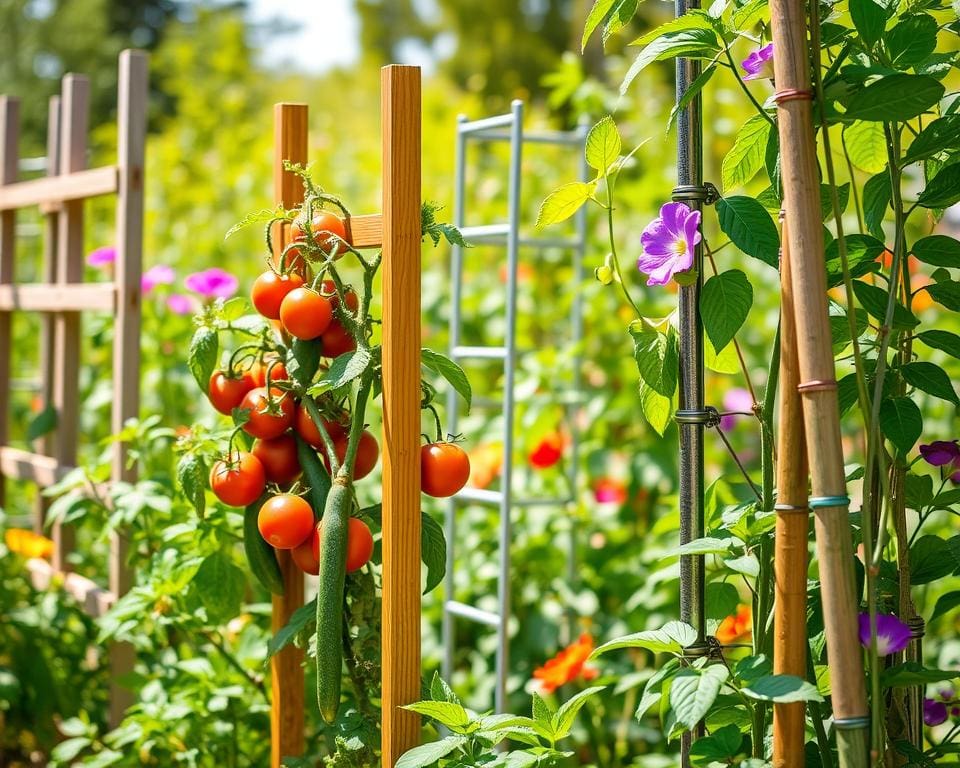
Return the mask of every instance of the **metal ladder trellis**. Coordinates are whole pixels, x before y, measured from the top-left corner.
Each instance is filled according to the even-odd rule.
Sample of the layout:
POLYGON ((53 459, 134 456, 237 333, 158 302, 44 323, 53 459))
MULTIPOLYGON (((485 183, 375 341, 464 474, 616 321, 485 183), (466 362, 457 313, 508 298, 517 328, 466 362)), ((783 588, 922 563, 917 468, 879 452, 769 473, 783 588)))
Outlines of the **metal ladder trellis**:
MULTIPOLYGON (((502 401, 503 423, 503 459, 500 491, 467 487, 448 501, 446 515, 447 562, 442 633, 444 649, 443 674, 450 681, 454 666, 454 622, 457 617, 497 629, 495 711, 504 712, 507 708, 507 673, 509 662, 510 574, 511 512, 516 507, 568 505, 571 498, 514 498, 512 485, 513 473, 514 393, 518 356, 516 344, 517 272, 520 248, 560 248, 573 252, 573 296, 571 316, 571 334, 576 351, 573 362, 572 386, 576 392, 580 389, 580 343, 583 333, 581 287, 586 241, 586 214, 584 208, 576 215, 574 237, 533 238, 521 236, 521 164, 523 143, 581 147, 579 176, 586 181, 588 171, 583 152, 588 127, 584 122, 573 131, 543 131, 525 134, 523 130, 523 101, 514 100, 509 113, 469 122, 463 114, 458 118, 456 142, 454 222, 469 243, 503 244, 507 250, 506 323, 503 346, 462 346, 460 330, 463 292, 463 247, 453 246, 451 276, 450 357, 455 360, 482 359, 503 361, 504 373, 502 401), (454 575, 457 509, 465 504, 496 505, 499 509, 499 536, 498 613, 493 613, 456 600, 454 575), (506 223, 468 227, 465 215, 466 153, 468 141, 507 141, 510 145, 506 223)), ((579 445, 573 419, 568 419, 571 429, 569 488, 576 488, 579 445)), ((456 392, 448 395, 447 414, 449 432, 456 433, 459 413, 456 392)), ((575 537, 571 526, 569 568, 574 573, 575 537)))

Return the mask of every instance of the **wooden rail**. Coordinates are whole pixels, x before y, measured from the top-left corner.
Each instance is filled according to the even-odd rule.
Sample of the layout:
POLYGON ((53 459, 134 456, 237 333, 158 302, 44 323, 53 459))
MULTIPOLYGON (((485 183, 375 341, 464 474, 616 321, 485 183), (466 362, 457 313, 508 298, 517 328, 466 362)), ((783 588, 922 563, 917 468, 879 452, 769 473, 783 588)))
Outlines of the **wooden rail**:
POLYGON ((0 210, 13 210, 38 205, 50 206, 114 193, 118 191, 118 169, 115 165, 98 168, 69 172, 53 176, 7 185, 0 189, 0 210))

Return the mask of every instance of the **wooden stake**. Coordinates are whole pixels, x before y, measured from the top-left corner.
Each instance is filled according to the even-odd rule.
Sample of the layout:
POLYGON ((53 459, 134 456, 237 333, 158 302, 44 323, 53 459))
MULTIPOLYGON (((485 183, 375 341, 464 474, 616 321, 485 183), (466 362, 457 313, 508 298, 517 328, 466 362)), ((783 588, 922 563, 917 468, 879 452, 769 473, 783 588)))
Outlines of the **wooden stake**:
POLYGON ((381 70, 383 264, 382 269, 383 321, 382 350, 383 382, 383 490, 382 503, 383 531, 382 650, 382 766, 392 768, 404 751, 416 745, 419 734, 419 719, 415 714, 398 708, 420 698, 420 604, 421 582, 420 551, 420 305, 421 199, 420 68, 392 65, 381 70))
MULTIPOLYGON (((806 623, 806 602, 809 514, 806 508, 808 479, 801 398, 796 388, 800 382, 798 366, 791 271, 786 222, 782 229, 783 243, 781 262, 781 351, 779 378, 781 385, 779 416, 777 480, 777 519, 775 537, 775 564, 774 672, 805 678, 807 646, 806 623)), ((803 702, 774 705, 773 730, 773 765, 777 768, 804 768, 805 706, 803 702)))
POLYGON ((826 638, 831 677, 832 700, 841 768, 868 765, 868 722, 862 655, 858 637, 858 602, 854 584, 852 541, 847 504, 816 501, 846 497, 846 489, 833 355, 827 305, 823 242, 806 30, 805 4, 799 0, 771 0, 771 9, 785 213, 789 222, 787 243, 792 264, 791 281, 794 291, 797 344, 807 448, 812 480, 811 507, 814 511, 826 638))
MULTIPOLYGON (((304 691, 303 651, 290 644, 271 658, 271 768, 280 768, 283 756, 300 756, 304 750, 304 691)), ((279 103, 274 106, 274 193, 275 201, 287 208, 292 208, 303 201, 303 188, 300 179, 294 174, 283 170, 283 161, 306 164, 308 155, 308 109, 305 104, 279 103)), ((304 604, 304 579, 302 571, 295 565, 288 551, 276 550, 284 585, 284 595, 272 597, 272 630, 274 635, 287 624, 294 611, 304 604)), ((289 233, 286 227, 277 238, 276 247, 282 248, 289 233)))
MULTIPOLYGON (((0 187, 17 181, 19 161, 19 101, 3 95, 0 99, 0 187)), ((0 310, 0 446, 7 445, 9 438, 8 430, 10 394, 12 331, 12 313, 0 310)), ((15 232, 16 210, 0 211, 0 286, 12 284, 14 275, 15 232)), ((0 474, 0 506, 5 502, 5 480, 0 474)))

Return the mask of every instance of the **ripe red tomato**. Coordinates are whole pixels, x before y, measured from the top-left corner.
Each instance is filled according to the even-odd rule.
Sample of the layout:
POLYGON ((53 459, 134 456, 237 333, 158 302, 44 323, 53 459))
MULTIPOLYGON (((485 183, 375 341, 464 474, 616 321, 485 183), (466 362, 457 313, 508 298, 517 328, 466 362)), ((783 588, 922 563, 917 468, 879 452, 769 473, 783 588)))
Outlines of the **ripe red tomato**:
POLYGON ((322 355, 332 359, 348 352, 354 351, 357 347, 356 341, 344 327, 334 318, 325 332, 321 335, 322 349, 322 355))
MULTIPOLYGON (((336 287, 334 281, 330 280, 323 280, 320 293, 328 298, 334 311, 339 305, 339 297, 336 292, 336 287)), ((352 312, 356 312, 359 306, 359 299, 357 295, 353 290, 348 288, 345 292, 346 307, 352 312)))
MULTIPOLYGON (((348 521, 346 569, 348 573, 362 568, 369 560, 372 554, 374 545, 372 534, 368 526, 360 518, 351 517, 348 521)), ((317 526, 316 531, 318 535, 313 540, 313 556, 317 560, 319 572, 319 543, 322 532, 322 520, 317 526)))
POLYGON ((273 356, 261 362, 256 362, 250 367, 250 372, 257 387, 262 387, 266 385, 266 377, 268 368, 272 365, 271 376, 271 383, 291 380, 284 363, 280 361, 278 357, 273 356))
POLYGON ((301 474, 301 468, 298 460, 296 441, 292 434, 287 433, 273 439, 259 440, 255 442, 251 451, 252 455, 258 458, 263 466, 267 481, 283 485, 291 482, 301 474))
POLYGON ((240 407, 250 411, 249 419, 243 428, 248 434, 261 439, 269 439, 277 437, 287 430, 293 422, 295 407, 293 396, 275 387, 270 387, 270 394, 273 398, 272 405, 268 399, 267 389, 263 387, 258 387, 249 391, 244 397, 240 407))
POLYGON ((295 564, 304 572, 313 575, 319 575, 319 527, 315 527, 312 535, 307 538, 304 542, 291 550, 291 557, 295 564))
POLYGON ((233 507, 244 507, 256 501, 263 492, 266 481, 264 467, 258 458, 246 452, 240 452, 237 457, 218 461, 211 470, 210 479, 211 489, 220 501, 233 507))
POLYGON ((233 408, 238 407, 247 393, 257 385, 253 376, 248 372, 230 374, 223 371, 215 371, 211 376, 208 389, 209 399, 214 408, 221 413, 228 415, 232 412, 233 408))
POLYGON ((421 449, 421 486, 422 492, 434 497, 443 498, 451 496, 463 488, 470 476, 470 463, 468 455, 458 444, 446 442, 425 444, 421 449))
POLYGON ((313 340, 325 332, 329 326, 332 318, 332 308, 329 299, 310 289, 302 287, 293 290, 284 297, 280 307, 280 318, 284 328, 293 336, 302 340, 313 340))
MULTIPOLYGON (((353 479, 358 480, 367 476, 377 464, 379 453, 379 446, 374 436, 368 430, 362 430, 360 437, 357 452, 354 464, 353 479)), ((339 462, 342 464, 346 456, 348 441, 348 434, 343 434, 334 441, 334 446, 339 462)))
POLYGON ((291 291, 303 285, 303 278, 295 273, 280 275, 269 269, 256 278, 251 289, 251 299, 254 306, 261 315, 270 319, 278 319, 280 315, 280 307, 285 296, 291 291))
MULTIPOLYGON (((294 428, 301 438, 315 448, 320 449, 324 447, 319 431, 302 402, 297 407, 294 422, 294 428)), ((348 426, 340 421, 332 421, 324 420, 323 424, 333 442, 346 433, 348 426)))
MULTIPOLYGON (((331 251, 336 243, 336 249, 333 253, 334 257, 340 257, 346 250, 345 242, 350 242, 347 236, 345 222, 338 216, 326 210, 315 215, 311 223, 310 229, 318 245, 326 251, 331 251), (335 234, 337 238, 330 236, 335 234)), ((292 224, 290 232, 292 241, 305 240, 306 236, 303 230, 303 222, 298 219, 292 224)))
POLYGON ((258 529, 265 540, 277 549, 292 549, 305 542, 310 536, 314 528, 314 513, 308 502, 301 497, 291 494, 279 494, 268 499, 262 506, 258 514, 258 529))

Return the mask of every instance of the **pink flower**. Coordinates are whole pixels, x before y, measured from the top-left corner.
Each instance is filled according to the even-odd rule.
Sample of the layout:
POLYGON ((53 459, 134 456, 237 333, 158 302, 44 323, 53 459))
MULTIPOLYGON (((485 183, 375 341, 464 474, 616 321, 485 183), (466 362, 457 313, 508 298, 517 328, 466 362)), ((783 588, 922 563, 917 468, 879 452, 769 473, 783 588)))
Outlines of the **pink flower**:
POLYGON ((188 289, 208 299, 217 298, 229 298, 236 293, 239 285, 237 278, 231 274, 219 268, 212 268, 188 275, 184 282, 188 289))
POLYGON ((675 273, 685 271, 691 268, 694 258, 694 248, 701 239, 699 228, 701 215, 699 211, 693 211, 683 202, 672 202, 663 205, 660 210, 660 217, 648 224, 641 234, 641 244, 644 252, 638 260, 638 269, 648 275, 647 285, 666 285, 673 277, 675 273))
POLYGON ((192 297, 182 294, 174 293, 167 297, 166 301, 166 305, 169 310, 175 314, 180 315, 184 315, 191 314, 194 310, 192 297))
POLYGON ((114 263, 116 259, 116 249, 112 246, 106 246, 95 249, 87 255, 87 264, 94 267, 104 267, 114 263))
MULTIPOLYGON (((748 390, 738 387, 730 388, 724 395, 723 400, 723 410, 730 412, 751 412, 753 408, 753 399, 748 390)), ((733 428, 739 416, 732 414, 722 416, 720 426, 724 431, 728 431, 733 428)))
POLYGON ((595 499, 598 503, 610 503, 621 504, 626 501, 627 496, 627 492, 623 482, 613 478, 605 477, 596 481, 593 488, 595 499))
POLYGON ((144 272, 141 278, 141 288, 143 293, 146 294, 153 290, 157 285, 166 284, 172 284, 175 279, 175 272, 171 267, 164 265, 157 265, 144 272))
MULTIPOLYGON (((901 651, 906 647, 911 637, 910 628, 895 615, 885 614, 876 614, 877 652, 879 656, 884 656, 901 651)), ((859 616, 859 637, 862 645, 866 648, 870 647, 871 633, 869 614, 862 612, 859 616)))
POLYGON ((740 64, 747 74, 742 78, 745 80, 751 80, 765 78, 773 79, 774 75, 773 64, 773 43, 770 43, 753 52, 740 64))

